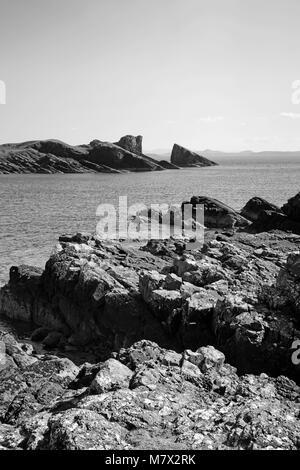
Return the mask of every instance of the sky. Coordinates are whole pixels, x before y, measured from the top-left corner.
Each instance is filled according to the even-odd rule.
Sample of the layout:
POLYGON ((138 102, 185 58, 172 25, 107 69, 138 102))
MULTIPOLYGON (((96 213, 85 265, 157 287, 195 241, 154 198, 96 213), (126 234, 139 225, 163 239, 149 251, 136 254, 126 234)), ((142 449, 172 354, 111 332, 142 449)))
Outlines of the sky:
POLYGON ((293 86, 300 86, 300 60, 300 4, 299 0, 49 0, 0 0, 0 92, 5 89, 6 104, 0 104, 0 143, 51 138, 59 139, 72 144, 87 143, 94 139, 116 141, 124 134, 144 135, 144 150, 169 149, 175 142, 193 149, 214 149, 228 151, 249 150, 300 150, 300 98, 292 100, 293 86))

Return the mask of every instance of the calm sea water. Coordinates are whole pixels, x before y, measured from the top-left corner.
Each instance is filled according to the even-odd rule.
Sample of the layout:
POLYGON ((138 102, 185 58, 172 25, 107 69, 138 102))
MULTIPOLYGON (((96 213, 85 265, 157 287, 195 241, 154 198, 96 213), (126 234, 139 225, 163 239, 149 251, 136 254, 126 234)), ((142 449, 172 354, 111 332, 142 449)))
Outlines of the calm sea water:
POLYGON ((205 195, 217 198, 238 210, 254 195, 258 195, 274 203, 280 205, 300 190, 300 161, 244 161, 226 159, 219 166, 199 169, 171 170, 160 172, 117 174, 53 175, 0 175, 0 285, 8 279, 9 266, 23 263, 43 266, 53 248, 60 234, 81 231, 95 231, 97 222, 96 211, 97 206, 102 203, 117 203, 118 197, 127 195, 129 203, 143 202, 147 204, 154 203, 179 203, 195 195, 205 195))

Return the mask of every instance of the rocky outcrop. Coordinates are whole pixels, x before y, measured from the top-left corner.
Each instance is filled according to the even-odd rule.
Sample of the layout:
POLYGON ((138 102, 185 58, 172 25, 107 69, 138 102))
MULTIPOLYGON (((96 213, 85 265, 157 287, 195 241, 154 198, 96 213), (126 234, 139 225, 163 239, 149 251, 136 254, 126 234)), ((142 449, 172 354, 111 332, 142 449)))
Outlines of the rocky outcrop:
POLYGON ((131 171, 143 171, 162 170, 158 163, 147 158, 133 153, 123 148, 111 143, 98 141, 93 141, 91 144, 91 149, 89 153, 89 161, 98 164, 102 164, 115 169, 131 171))
POLYGON ((251 225, 250 230, 253 232, 260 232, 276 230, 280 230, 286 232, 290 232, 300 234, 300 223, 293 220, 283 213, 272 211, 263 211, 258 217, 256 221, 251 225))
POLYGON ((142 154, 142 137, 125 136, 116 144, 94 140, 89 145, 72 146, 56 140, 34 141, 17 144, 6 144, 0 146, 0 173, 84 173, 88 172, 95 173, 113 173, 133 171, 144 171, 163 170, 164 168, 155 160, 142 154))
POLYGON ((86 234, 60 237, 60 244, 55 254, 50 257, 44 271, 25 266, 15 267, 10 270, 10 282, 0 290, 0 311, 12 319, 26 321, 48 329, 42 340, 47 347, 67 348, 94 344, 99 346, 99 358, 105 358, 112 351, 124 346, 129 346, 139 339, 148 339, 178 351, 185 349, 194 349, 211 344, 222 350, 233 365, 237 366, 240 372, 258 373, 262 371, 275 375, 283 373, 299 381, 299 367, 291 362, 291 346, 294 340, 300 337, 298 313, 299 306, 298 277, 290 275, 299 269, 297 256, 288 257, 289 253, 299 250, 300 238, 295 235, 267 233, 255 235, 243 232, 208 235, 202 248, 192 252, 185 251, 183 242, 179 243, 172 240, 161 241, 159 245, 150 243, 142 249, 103 242, 97 237, 86 234), (283 284, 285 278, 286 286, 279 289, 283 284))
MULTIPOLYGON (((166 280, 159 278, 153 273, 150 278, 143 276, 142 281, 144 298, 155 314, 160 315, 167 328, 176 328, 176 323, 182 341, 185 347, 195 348, 207 342, 215 345, 225 352, 231 363, 237 366, 240 372, 257 372, 265 371, 275 376, 280 371, 299 380, 300 368, 291 361, 291 347, 295 338, 300 338, 299 321, 297 315, 298 295, 297 278, 289 276, 288 290, 278 289, 278 279, 285 279, 283 273, 298 270, 298 258, 293 255, 293 266, 290 259, 284 264, 286 257, 276 246, 276 250, 256 247, 266 244, 250 235, 243 234, 228 238, 222 236, 222 241, 213 240, 204 246, 202 258, 198 259, 190 255, 175 261, 173 271, 179 278, 173 279, 170 293, 165 290, 166 280), (271 304, 268 299, 278 298, 277 304, 271 304), (179 323, 178 319, 179 311, 181 315, 179 323), (265 292, 269 292, 267 300, 265 292), (295 299, 292 305, 291 298, 295 299)), ((295 246, 299 247, 299 239, 295 246)))
POLYGON ((218 164, 185 148, 175 143, 172 150, 171 159, 171 163, 177 166, 182 167, 199 167, 214 166, 218 164))
POLYGON ((86 145, 72 146, 57 140, 32 141, 16 144, 5 144, 0 146, 0 174, 17 173, 84 173, 88 172, 95 173, 109 173, 135 171, 148 171, 170 169, 177 169, 183 166, 210 166, 216 164, 207 159, 174 144, 171 161, 159 161, 144 154, 142 148, 142 136, 136 136, 126 135, 117 142, 113 143, 94 140, 86 145))
POLYGON ((39 173, 43 174, 60 173, 78 173, 93 172, 93 169, 84 166, 72 158, 65 159, 51 154, 44 154, 30 148, 31 149, 18 150, 16 151, 12 149, 8 153, 4 155, 0 153, 0 173, 4 174, 15 173, 39 173))
POLYGON ((94 392, 95 394, 99 394, 115 390, 124 388, 128 388, 133 374, 131 370, 125 365, 121 363, 114 358, 109 359, 100 366, 98 371, 90 385, 90 390, 94 392))
MULTIPOLYGON (((25 143, 25 147, 34 149, 40 153, 48 155, 49 154, 54 155, 61 158, 67 158, 65 159, 71 158, 75 160, 79 160, 83 157, 88 155, 88 148, 84 146, 72 146, 60 141, 56 140, 43 140, 41 141, 37 141, 30 143, 25 143)), ((22 148, 22 144, 17 144, 17 148, 22 148)))
POLYGON ((37 450, 154 450, 233 450, 278 449, 295 450, 299 448, 299 386, 285 377, 272 378, 265 374, 237 376, 235 368, 226 363, 223 354, 210 345, 193 351, 187 350, 180 354, 163 348, 152 342, 143 340, 114 354, 107 361, 96 364, 84 364, 79 368, 68 359, 49 357, 30 351, 22 353, 24 360, 22 365, 18 365, 14 358, 23 347, 6 334, 2 339, 5 345, 4 364, 0 373, 0 449, 37 450))
MULTIPOLYGON (((0 290, 0 312, 10 319, 26 322, 32 334, 17 340, 0 326, 0 449, 53 450, 113 449, 117 450, 152 449, 188 450, 205 449, 299 449, 299 400, 300 362, 300 235, 278 231, 253 233, 233 229, 246 220, 226 206, 218 206, 209 213, 208 224, 218 224, 227 230, 206 231, 203 247, 192 249, 188 240, 167 239, 149 241, 146 245, 106 242, 88 233, 61 236, 55 252, 47 262, 44 270, 29 266, 11 267, 9 283, 0 290)), ((191 199, 199 204, 202 198, 191 199)))
POLYGON ((291 232, 296 234, 300 234, 300 225, 299 210, 300 192, 297 195, 289 199, 289 201, 280 208, 273 204, 272 204, 261 198, 257 197, 250 199, 241 211, 241 215, 253 222, 248 228, 248 231, 254 233, 258 233, 267 231, 278 230, 286 232, 291 232))
POLYGON ((126 150, 137 155, 142 155, 142 143, 143 137, 139 135, 137 137, 129 135, 125 135, 127 136, 122 137, 119 141, 114 144, 120 147, 121 147, 126 150))
POLYGON ((275 213, 281 214, 283 213, 281 209, 275 205, 270 203, 264 199, 259 197, 254 197, 248 201, 241 211, 241 215, 247 219, 253 222, 258 220, 261 215, 264 211, 271 211, 275 213))
POLYGON ((194 207, 201 204, 204 208, 204 223, 205 227, 210 228, 227 228, 229 229, 241 227, 247 227, 250 223, 247 219, 242 216, 236 211, 230 207, 223 203, 215 199, 205 196, 193 196, 188 204, 190 204, 194 207))
POLYGON ((103 348, 111 349, 115 346, 126 344, 143 337, 164 342, 166 339, 160 323, 151 315, 146 305, 142 302, 138 289, 139 279, 136 270, 142 267, 161 269, 166 263, 147 252, 136 250, 126 250, 120 246, 104 245, 97 239, 85 234, 79 234, 73 237, 64 236, 60 238, 60 250, 47 261, 44 272, 27 266, 13 267, 10 271, 10 279, 8 285, 1 291, 0 310, 12 319, 26 321, 58 331, 68 336, 70 344, 84 344, 105 336, 103 348))

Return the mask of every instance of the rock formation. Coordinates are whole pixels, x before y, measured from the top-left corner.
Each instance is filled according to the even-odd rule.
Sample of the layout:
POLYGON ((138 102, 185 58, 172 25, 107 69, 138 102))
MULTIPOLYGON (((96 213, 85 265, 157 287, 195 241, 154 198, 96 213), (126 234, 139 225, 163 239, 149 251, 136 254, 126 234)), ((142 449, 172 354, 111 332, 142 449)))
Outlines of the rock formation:
MULTIPOLYGON (((102 351, 111 351, 123 346, 128 346, 140 339, 148 339, 176 350, 187 348, 193 349, 210 344, 222 349, 232 364, 238 367, 239 371, 257 373, 261 371, 273 374, 283 373, 299 380, 299 370, 292 363, 290 349, 294 339, 300 337, 298 322, 299 309, 298 278, 292 274, 298 265, 298 257, 287 258, 289 252, 299 249, 300 237, 266 234, 254 235, 243 232, 227 235, 225 231, 222 236, 215 235, 207 239, 202 249, 192 254, 167 240, 158 244, 167 246, 163 256, 161 247, 156 252, 153 242, 142 250, 103 242, 97 237, 81 234, 61 237, 58 252, 51 256, 44 270, 25 266, 11 268, 9 283, 0 290, 0 311, 11 319, 26 321, 60 334, 59 340, 63 349, 67 345, 84 345, 101 342, 102 351), (292 309, 291 298, 293 294, 295 299, 292 309)), ((58 341, 56 336, 48 338, 48 342, 58 341)))
POLYGON ((182 167, 199 167, 214 166, 218 164, 185 148, 175 143, 172 150, 171 159, 171 163, 177 166, 182 167))
POLYGON ((282 214, 283 213, 281 209, 275 205, 270 203, 264 199, 259 197, 254 197, 248 201, 241 211, 241 215, 247 219, 253 221, 251 222, 257 221, 260 215, 265 211, 272 211, 276 213, 282 214))
POLYGON ((297 195, 293 197, 281 208, 278 207, 260 198, 256 197, 249 200, 242 210, 241 215, 254 222, 249 229, 253 232, 259 232, 275 230, 289 231, 300 235, 300 192, 297 195))
POLYGON ((135 136, 128 135, 123 137, 117 142, 114 144, 130 152, 140 156, 142 155, 142 143, 143 137, 139 135, 139 136, 135 137, 135 136))
POLYGON ((133 171, 144 171, 163 170, 164 168, 155 160, 142 154, 142 137, 125 136, 116 144, 94 140, 89 145, 72 146, 56 140, 34 141, 17 144, 8 144, 0 146, 0 174, 17 173, 84 173, 88 172, 93 173, 101 172, 108 173, 113 173, 133 171))
POLYGON ((207 159, 174 144, 171 161, 159 161, 144 154, 142 148, 142 136, 134 136, 128 135, 123 137, 116 143, 105 142, 98 140, 94 140, 86 145, 72 146, 57 140, 32 141, 16 144, 8 144, 0 145, 0 174, 17 173, 85 173, 110 172, 147 171, 170 169, 177 169, 183 166, 210 166, 216 164, 207 159))
POLYGON ((159 163, 159 165, 166 169, 180 169, 180 167, 176 165, 175 164, 165 160, 160 160, 159 163))
POLYGON ((251 224, 246 218, 242 216, 236 211, 230 207, 216 199, 204 196, 193 196, 189 203, 194 207, 197 205, 204 205, 204 223, 207 228, 229 228, 246 227, 251 224))
POLYGON ((284 206, 283 204, 282 210, 288 217, 296 222, 300 223, 300 191, 298 194, 288 200, 288 201, 284 206))
MULTIPOLYGON (((25 341, 0 331, 0 449, 125 449, 299 449, 300 317, 300 235, 278 231, 252 233, 242 217, 214 199, 208 203, 208 225, 223 227, 219 230, 207 230, 203 246, 193 250, 187 240, 151 240, 144 246, 104 241, 97 236, 84 233, 61 236, 56 251, 47 262, 44 270, 28 266, 11 267, 9 283, 0 289, 0 312, 10 320, 23 320, 31 327, 31 341, 25 341)), ((191 198, 195 204, 204 198, 191 198)))
POLYGON ((116 145, 107 142, 93 141, 91 144, 92 148, 89 153, 89 161, 98 164, 102 164, 115 169, 131 171, 145 171, 158 170, 162 169, 157 162, 150 161, 142 156, 135 154, 116 145))

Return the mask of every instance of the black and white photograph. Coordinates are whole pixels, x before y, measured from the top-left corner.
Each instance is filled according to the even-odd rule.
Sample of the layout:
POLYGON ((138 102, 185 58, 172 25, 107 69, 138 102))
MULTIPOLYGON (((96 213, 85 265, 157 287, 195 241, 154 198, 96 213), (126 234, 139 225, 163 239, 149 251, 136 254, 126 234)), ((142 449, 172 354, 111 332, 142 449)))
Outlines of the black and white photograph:
POLYGON ((300 8, 300 0, 0 0, 0 447, 1 455, 38 456, 37 450, 53 456, 60 452, 97 451, 98 465, 136 468, 179 465, 204 467, 202 456, 244 456, 286 454, 300 449, 300 8))

